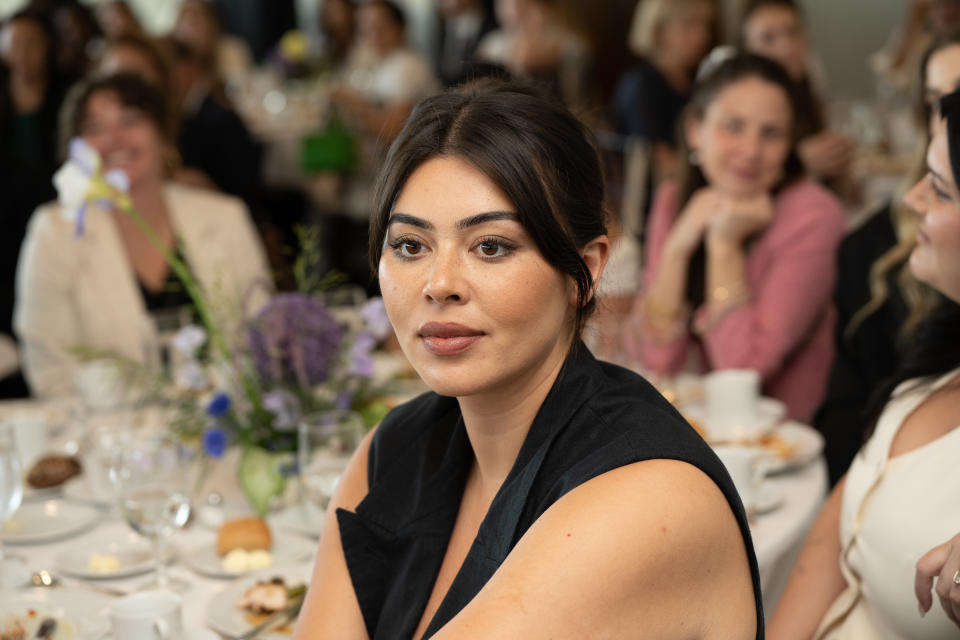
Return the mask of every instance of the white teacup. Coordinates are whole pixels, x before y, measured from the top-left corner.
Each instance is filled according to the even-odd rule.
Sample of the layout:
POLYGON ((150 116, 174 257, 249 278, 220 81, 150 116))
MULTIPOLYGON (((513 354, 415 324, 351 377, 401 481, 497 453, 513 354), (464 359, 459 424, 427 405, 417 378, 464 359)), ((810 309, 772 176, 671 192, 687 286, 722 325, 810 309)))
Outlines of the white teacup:
POLYGON ((771 463, 768 453, 763 448, 731 445, 714 446, 714 451, 726 468, 739 494, 744 507, 749 511, 758 508, 761 488, 764 478, 769 470, 771 463))
POLYGON ((113 633, 113 640, 180 640, 183 635, 183 628, 180 597, 175 594, 164 591, 143 591, 126 596, 115 602, 110 608, 110 615, 113 633))
POLYGON ((748 438, 757 436, 757 405, 760 393, 760 379, 757 371, 746 369, 724 369, 711 372, 705 376, 704 385, 707 419, 712 440, 724 441, 748 438))

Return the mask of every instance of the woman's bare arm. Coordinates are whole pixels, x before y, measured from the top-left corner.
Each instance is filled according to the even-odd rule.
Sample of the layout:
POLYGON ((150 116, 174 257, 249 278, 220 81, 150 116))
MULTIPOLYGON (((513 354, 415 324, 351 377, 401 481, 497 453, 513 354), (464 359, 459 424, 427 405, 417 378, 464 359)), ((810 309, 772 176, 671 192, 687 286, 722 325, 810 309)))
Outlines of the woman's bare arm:
POLYGON ((845 477, 834 488, 806 539, 804 546, 792 570, 783 594, 767 627, 767 637, 771 640, 810 638, 816 630, 828 608, 846 586, 840 567, 841 546, 839 528, 845 477))
POLYGON ((633 464, 600 475, 563 496, 534 523, 480 593, 452 620, 433 637, 437 640, 495 638, 551 639, 612 638, 755 638, 756 610, 746 550, 735 517, 719 488, 700 470, 686 463, 670 460, 652 460, 633 464))

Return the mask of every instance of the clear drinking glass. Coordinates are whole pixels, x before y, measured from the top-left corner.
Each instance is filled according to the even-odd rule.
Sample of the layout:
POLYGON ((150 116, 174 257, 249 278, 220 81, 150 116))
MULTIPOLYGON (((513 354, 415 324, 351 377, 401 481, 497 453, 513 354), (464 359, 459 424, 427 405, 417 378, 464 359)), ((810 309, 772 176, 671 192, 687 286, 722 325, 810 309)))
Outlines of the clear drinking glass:
POLYGON ((298 464, 301 502, 305 514, 311 511, 310 507, 317 507, 321 510, 325 510, 353 451, 362 439, 365 429, 361 416, 355 412, 343 410, 333 410, 305 415, 299 424, 297 460, 298 464))
MULTIPOLYGON (((0 530, 19 508, 22 501, 23 489, 22 471, 18 452, 15 440, 13 427, 9 425, 0 425, 0 530)), ((22 583, 25 567, 21 557, 5 555, 2 539, 0 537, 0 588, 14 586, 22 583)))
POLYGON ((135 531, 153 542, 156 571, 155 579, 143 588, 182 591, 188 587, 185 582, 167 575, 164 550, 167 540, 186 523, 190 513, 190 492, 197 465, 197 452, 164 433, 140 433, 126 441, 111 473, 123 518, 135 531))

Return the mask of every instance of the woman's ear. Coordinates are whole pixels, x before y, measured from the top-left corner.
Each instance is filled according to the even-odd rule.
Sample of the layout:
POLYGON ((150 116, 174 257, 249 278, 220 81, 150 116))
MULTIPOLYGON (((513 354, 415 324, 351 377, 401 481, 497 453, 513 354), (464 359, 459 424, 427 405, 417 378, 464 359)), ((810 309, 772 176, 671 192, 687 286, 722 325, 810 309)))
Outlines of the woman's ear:
MULTIPOLYGON (((602 274, 610 255, 611 247, 611 243, 608 235, 600 235, 588 242, 580 252, 581 256, 590 272, 592 282, 589 299, 595 295, 602 274)), ((575 288, 573 293, 574 297, 573 300, 574 306, 577 302, 575 288)))

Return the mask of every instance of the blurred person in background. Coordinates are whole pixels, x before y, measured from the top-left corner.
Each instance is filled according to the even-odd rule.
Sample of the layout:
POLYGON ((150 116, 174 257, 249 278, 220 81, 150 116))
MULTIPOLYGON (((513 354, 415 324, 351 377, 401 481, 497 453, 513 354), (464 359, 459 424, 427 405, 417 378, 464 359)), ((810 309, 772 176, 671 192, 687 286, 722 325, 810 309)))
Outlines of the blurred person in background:
MULTIPOLYGON (((171 64, 168 56, 157 42, 142 35, 127 33, 107 40, 104 44, 103 51, 97 66, 97 72, 102 75, 113 75, 121 72, 132 73, 159 90, 162 95, 169 96, 172 104, 171 64)), ((180 121, 176 118, 178 127, 180 121)))
POLYGON ((53 10, 53 22, 57 39, 57 65, 61 73, 72 83, 83 77, 93 65, 93 60, 98 53, 97 46, 102 34, 92 11, 78 0, 61 0, 53 10))
POLYGON ((55 196, 51 180, 56 167, 57 115, 64 95, 65 83, 56 69, 54 33, 44 14, 35 10, 26 10, 14 15, 0 27, 0 191, 4 199, 0 211, 3 232, 0 236, 0 397, 20 397, 29 394, 20 372, 20 358, 14 337, 13 324, 16 267, 29 219, 36 207, 55 196))
MULTIPOLYGON (((127 213, 98 204, 87 206, 83 232, 78 236, 75 223, 64 216, 58 202, 41 207, 31 220, 17 270, 16 330, 22 341, 24 369, 34 394, 43 397, 72 393, 72 368, 79 361, 72 350, 81 346, 150 365, 158 364, 158 329, 153 318, 190 305, 190 300, 165 259, 127 213)), ((245 206, 240 200, 209 191, 173 184, 167 180, 169 160, 175 149, 168 103, 156 88, 130 73, 94 78, 74 88, 64 110, 64 142, 80 136, 101 155, 103 171, 120 170, 127 174, 131 203, 170 251, 181 255, 203 289, 229 302, 239 302, 270 282, 262 249, 245 206)))
POLYGON ((320 15, 320 28, 322 36, 322 54, 327 66, 336 70, 345 65, 355 41, 357 32, 356 15, 357 9, 353 0, 324 0, 320 15))
POLYGON ((362 79, 362 84, 342 86, 331 92, 331 101, 342 106, 346 115, 366 135, 387 146, 400 130, 415 104, 420 100, 439 91, 440 87, 427 59, 405 45, 405 16, 399 6, 389 0, 370 0, 359 6, 357 47, 365 49, 368 55, 362 56, 371 65, 357 74, 348 73, 348 83, 351 77, 362 79))
POLYGON ((181 164, 200 180, 199 172, 208 178, 218 190, 242 198, 251 209, 255 209, 259 187, 262 151, 237 113, 216 89, 218 83, 211 49, 195 50, 190 44, 180 41, 174 36, 168 42, 171 51, 173 96, 180 118, 180 124, 177 141, 181 164))
POLYGON ((589 57, 586 42, 567 26, 558 6, 557 0, 497 0, 495 7, 499 27, 486 35, 479 43, 476 53, 476 59, 505 67, 514 76, 543 82, 570 106, 584 105, 587 99, 586 86, 589 57))
POLYGON ((835 252, 846 230, 842 208, 832 193, 805 177, 796 149, 795 114, 791 80, 780 64, 743 52, 706 71, 695 87, 683 119, 684 136, 680 157, 686 160, 678 181, 665 182, 657 191, 649 219, 642 292, 637 298, 624 338, 628 353, 654 375, 671 376, 691 366, 701 372, 731 368, 754 369, 761 375, 763 394, 785 402, 790 418, 808 420, 822 400, 833 355, 834 312, 831 299, 835 278, 835 252))
POLYGON ((679 118, 689 98, 698 66, 713 44, 716 28, 716 10, 713 0, 643 0, 636 6, 629 38, 629 47, 640 59, 639 65, 626 72, 619 83, 613 101, 614 126, 618 133, 643 139, 651 146, 653 184, 675 176, 681 162, 677 154, 679 118))
POLYGON ((960 485, 952 480, 960 450, 960 185, 960 93, 954 91, 939 103, 946 120, 937 122, 926 154, 927 172, 905 196, 909 207, 920 215, 917 240, 908 261, 915 277, 938 291, 938 306, 921 322, 895 374, 880 387, 871 408, 870 435, 842 480, 834 488, 806 539, 766 633, 771 640, 807 639, 824 640, 879 638, 894 640, 937 640, 957 637, 957 591, 960 586, 960 558, 935 557, 950 547, 939 544, 960 530, 960 485), (948 561, 936 590, 943 606, 931 607, 932 567, 948 561))
MULTIPOLYGON (((895 98, 894 94, 907 91, 917 86, 916 70, 923 54, 933 40, 939 38, 960 26, 960 0, 909 0, 905 4, 905 14, 901 23, 891 36, 890 40, 882 50, 873 55, 870 61, 873 70, 881 83, 881 97, 888 99, 895 98)), ((907 95, 914 95, 911 90, 907 95)))
MULTIPOLYGON (((920 217, 899 197, 877 212, 843 241, 838 254, 838 286, 834 297, 838 313, 836 332, 836 358, 831 374, 826 398, 813 423, 824 435, 826 456, 831 484, 835 484, 846 471, 863 442, 867 419, 864 412, 874 391, 895 371, 911 335, 934 306, 938 296, 934 290, 916 279, 907 260, 915 246, 920 217)), ((928 146, 940 98, 960 87, 960 32, 954 32, 937 40, 925 54, 919 68, 923 88, 916 93, 917 128, 925 133, 924 148, 928 146)), ((905 182, 904 192, 926 173, 926 159, 921 156, 905 182)))
POLYGON ((107 0, 96 5, 96 19, 101 30, 106 37, 112 37, 127 33, 143 34, 143 29, 139 21, 125 0, 107 0))
POLYGON ((485 35, 495 29, 497 25, 491 3, 486 0, 436 0, 437 16, 437 25, 431 57, 437 76, 445 86, 452 86, 460 83, 469 78, 477 47, 485 35))
POLYGON ((185 0, 180 6, 171 34, 174 39, 189 46, 200 59, 207 61, 215 74, 216 86, 222 80, 239 79, 246 75, 252 64, 252 56, 249 46, 240 38, 223 33, 219 13, 214 3, 208 0, 185 0))
POLYGON ((784 67, 794 83, 798 110, 797 118, 798 152, 806 170, 842 195, 853 195, 850 174, 856 145, 854 140, 828 128, 821 98, 818 94, 817 80, 802 11, 794 0, 749 0, 745 6, 740 25, 740 45, 747 51, 770 58, 784 67))

